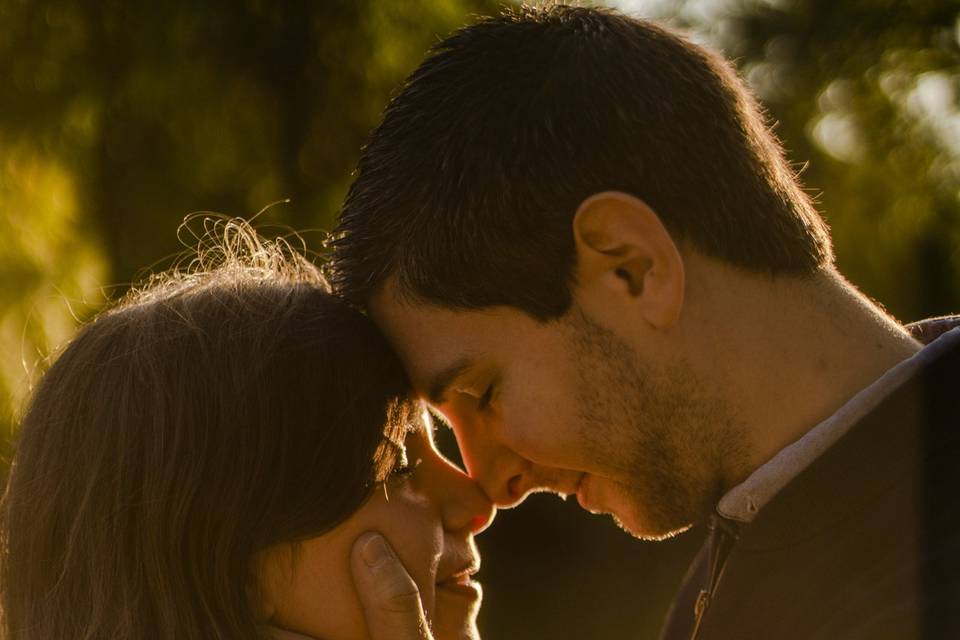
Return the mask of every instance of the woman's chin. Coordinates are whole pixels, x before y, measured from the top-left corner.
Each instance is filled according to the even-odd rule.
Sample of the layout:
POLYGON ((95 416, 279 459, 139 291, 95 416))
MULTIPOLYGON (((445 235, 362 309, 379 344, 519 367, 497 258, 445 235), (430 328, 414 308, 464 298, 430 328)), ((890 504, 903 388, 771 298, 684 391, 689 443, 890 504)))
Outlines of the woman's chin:
POLYGON ((472 582, 468 585, 459 585, 449 588, 444 588, 437 585, 434 618, 432 627, 436 640, 480 640, 480 635, 477 628, 476 619, 481 605, 482 593, 479 583, 472 582))
POLYGON ((452 628, 448 628, 437 626, 432 627, 435 640, 480 640, 480 635, 475 620, 471 620, 458 627, 452 628))

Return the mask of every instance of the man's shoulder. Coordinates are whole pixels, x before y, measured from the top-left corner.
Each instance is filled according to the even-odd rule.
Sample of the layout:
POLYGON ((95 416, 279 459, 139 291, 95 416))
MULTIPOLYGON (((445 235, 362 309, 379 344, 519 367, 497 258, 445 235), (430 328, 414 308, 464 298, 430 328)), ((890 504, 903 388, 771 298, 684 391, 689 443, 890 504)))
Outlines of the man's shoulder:
MULTIPOLYGON (((936 334, 944 339, 935 354, 861 418, 840 438, 781 490, 760 513, 748 531, 754 535, 767 534, 780 527, 788 528, 787 538, 800 537, 817 530, 841 526, 858 507, 877 506, 875 502, 881 494, 903 493, 910 500, 919 500, 939 477, 931 474, 941 458, 959 456, 957 417, 960 412, 960 398, 956 383, 960 374, 960 332, 945 336, 946 331, 959 325, 960 318, 949 323, 917 325, 921 330, 936 334), (803 523, 795 523, 802 513, 810 519, 803 523)), ((934 508, 935 504, 925 504, 925 509, 934 508)))
MULTIPOLYGON (((743 527, 724 567, 723 577, 704 618, 701 638, 896 638, 947 637, 923 631, 954 624, 950 602, 960 600, 960 504, 956 489, 960 484, 960 399, 955 382, 960 374, 960 339, 951 338, 937 355, 890 395, 773 498, 749 525, 743 527)), ((958 317, 912 326, 930 339, 960 325, 958 317)), ((692 613, 676 608, 664 631, 689 627, 681 622, 692 613)), ((700 591, 693 570, 681 594, 694 595, 700 591)), ((667 632, 663 637, 671 639, 683 636, 667 632)), ((680 596, 676 606, 690 597, 680 596)))

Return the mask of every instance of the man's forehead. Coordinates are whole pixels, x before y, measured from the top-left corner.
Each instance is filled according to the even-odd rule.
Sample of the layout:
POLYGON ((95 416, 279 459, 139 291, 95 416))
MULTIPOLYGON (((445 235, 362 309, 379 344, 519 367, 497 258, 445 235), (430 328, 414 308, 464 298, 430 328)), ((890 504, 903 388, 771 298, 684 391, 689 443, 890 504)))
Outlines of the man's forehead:
POLYGON ((470 310, 452 309, 428 302, 420 302, 397 293, 393 284, 389 282, 372 297, 368 304, 368 309, 373 320, 392 341, 396 341, 396 348, 403 348, 408 344, 420 347, 429 346, 433 350, 447 351, 461 344, 468 349, 496 335, 501 325, 499 318, 501 310, 497 308, 470 310))
POLYGON ((419 390, 423 391, 424 382, 422 378, 435 372, 450 368, 454 363, 461 361, 473 351, 469 346, 476 338, 453 313, 433 306, 415 304, 381 291, 372 299, 368 306, 371 317, 397 352, 419 390))
POLYGON ((371 316, 401 358, 417 390, 426 397, 431 397, 440 383, 448 383, 471 367, 499 343, 497 336, 504 334, 497 331, 496 313, 492 310, 456 311, 425 303, 420 304, 383 290, 372 298, 368 306, 371 316))
POLYGON ((370 315, 380 329, 401 353, 411 349, 421 349, 429 346, 431 351, 445 349, 470 337, 462 332, 463 323, 458 321, 456 314, 434 306, 411 303, 385 293, 381 293, 371 299, 368 307, 370 315))

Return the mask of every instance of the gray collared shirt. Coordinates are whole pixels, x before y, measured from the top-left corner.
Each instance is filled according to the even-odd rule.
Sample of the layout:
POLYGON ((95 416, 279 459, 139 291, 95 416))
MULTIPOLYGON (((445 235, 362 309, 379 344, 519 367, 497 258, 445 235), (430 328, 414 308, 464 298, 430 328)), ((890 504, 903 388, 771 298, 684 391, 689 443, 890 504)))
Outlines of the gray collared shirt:
POLYGON ((750 523, 759 511, 786 485, 831 446, 847 433, 850 428, 875 408, 890 394, 908 380, 921 368, 960 341, 960 326, 944 333, 911 357, 897 364, 870 385, 859 392, 830 417, 819 423, 798 440, 783 449, 740 484, 729 490, 720 500, 717 509, 721 516, 742 523, 750 523))

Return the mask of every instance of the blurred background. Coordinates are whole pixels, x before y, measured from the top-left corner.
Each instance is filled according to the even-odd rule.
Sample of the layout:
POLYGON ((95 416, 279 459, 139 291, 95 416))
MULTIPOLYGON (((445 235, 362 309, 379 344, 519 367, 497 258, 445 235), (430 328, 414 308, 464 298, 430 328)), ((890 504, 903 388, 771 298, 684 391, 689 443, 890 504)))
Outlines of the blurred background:
MULTIPOLYGON (((318 249, 325 229, 331 228, 364 139, 390 96, 437 38, 503 6, 494 0, 356 0, 127 3, 116 0, 0 0, 0 246, 0 475, 10 459, 18 409, 45 360, 82 322, 152 269, 164 268, 181 248, 175 231, 185 215, 201 209, 248 217, 281 198, 291 202, 269 208, 259 221, 299 229, 310 248, 318 249)), ((833 229, 841 271, 903 322, 960 310, 960 9, 956 0, 625 0, 610 3, 629 13, 670 23, 732 57, 777 122, 776 129, 833 229)), ((605 518, 591 517, 552 497, 536 496, 519 509, 500 513, 495 526, 480 538, 486 594, 480 629, 491 639, 653 638, 701 536, 697 531, 657 544, 632 541, 605 518)))

